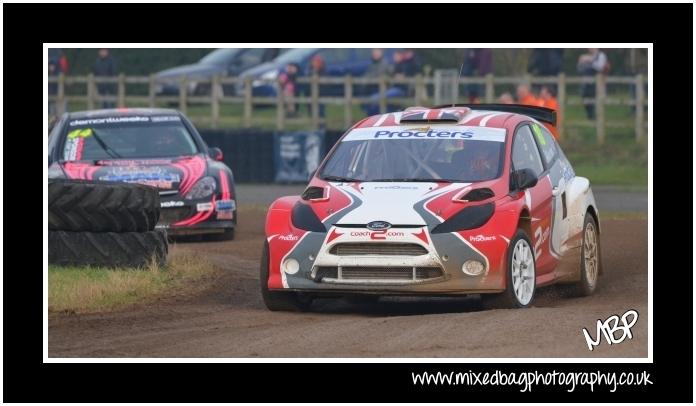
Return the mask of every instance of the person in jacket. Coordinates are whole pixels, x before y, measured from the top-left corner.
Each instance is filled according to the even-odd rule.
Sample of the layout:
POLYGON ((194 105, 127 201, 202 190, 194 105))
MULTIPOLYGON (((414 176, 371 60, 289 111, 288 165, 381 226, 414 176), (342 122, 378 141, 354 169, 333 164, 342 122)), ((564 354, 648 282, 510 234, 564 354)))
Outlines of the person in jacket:
MULTIPOLYGON (((98 78, 103 78, 114 77, 118 74, 116 61, 111 54, 109 49, 104 48, 98 50, 98 56, 93 66, 92 73, 98 78)), ((97 89, 98 93, 102 98, 103 96, 112 97, 116 95, 116 83, 101 83, 97 82, 97 89)), ((106 100, 102 99, 102 108, 112 108, 117 104, 111 100, 106 100)))
MULTIPOLYGON (((578 73, 584 76, 592 77, 598 74, 607 74, 610 68, 610 65, 606 54, 597 48, 588 48, 588 52, 579 56, 577 67, 578 73)), ((596 95, 596 83, 587 81, 581 85, 581 95, 588 119, 595 119, 595 105, 594 101, 589 101, 584 99, 593 99, 596 95)))

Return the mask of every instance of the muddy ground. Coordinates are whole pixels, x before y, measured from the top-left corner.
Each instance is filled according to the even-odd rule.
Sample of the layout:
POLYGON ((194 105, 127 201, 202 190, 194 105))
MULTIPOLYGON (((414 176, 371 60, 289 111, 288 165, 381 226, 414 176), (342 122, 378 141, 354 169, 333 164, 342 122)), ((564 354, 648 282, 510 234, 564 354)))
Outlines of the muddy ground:
POLYGON ((602 239, 605 271, 595 296, 583 298, 566 298, 560 289, 553 287, 539 289, 533 308, 518 310, 482 310, 476 298, 385 298, 374 304, 353 304, 341 299, 317 299, 310 313, 281 313, 266 311, 259 294, 258 265, 263 239, 263 224, 265 213, 262 206, 241 210, 236 241, 214 243, 180 243, 179 247, 205 253, 220 269, 203 289, 110 313, 82 315, 50 315, 49 320, 49 357, 646 357, 648 345, 648 289, 647 222, 643 220, 604 220, 602 239), (636 309, 640 316, 632 330, 634 338, 611 346, 604 341, 592 352, 588 351, 581 329, 586 326, 595 337, 596 320, 636 309))

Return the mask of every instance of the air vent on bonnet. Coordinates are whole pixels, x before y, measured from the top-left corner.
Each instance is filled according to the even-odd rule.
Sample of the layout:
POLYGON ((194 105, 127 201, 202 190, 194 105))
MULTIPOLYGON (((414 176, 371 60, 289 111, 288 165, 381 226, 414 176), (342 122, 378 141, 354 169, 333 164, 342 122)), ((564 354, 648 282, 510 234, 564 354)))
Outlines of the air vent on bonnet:
POLYGON ((328 189, 326 190, 322 187, 314 186, 310 186, 305 190, 301 196, 302 199, 308 201, 322 201, 328 199, 328 189))
POLYGON ((459 123, 468 109, 438 109, 416 108, 411 109, 408 109, 402 113, 400 120, 400 124, 411 123, 459 123))

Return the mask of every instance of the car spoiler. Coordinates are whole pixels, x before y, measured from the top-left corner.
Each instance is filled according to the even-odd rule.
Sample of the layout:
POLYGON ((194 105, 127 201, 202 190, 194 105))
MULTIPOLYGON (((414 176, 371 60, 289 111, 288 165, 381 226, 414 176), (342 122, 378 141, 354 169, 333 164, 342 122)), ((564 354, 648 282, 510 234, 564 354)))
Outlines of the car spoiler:
POLYGON ((526 115, 540 121, 556 126, 557 118, 556 111, 545 107, 515 104, 494 104, 450 104, 433 107, 433 109, 438 109, 456 107, 466 107, 472 110, 486 110, 506 112, 510 113, 526 115))

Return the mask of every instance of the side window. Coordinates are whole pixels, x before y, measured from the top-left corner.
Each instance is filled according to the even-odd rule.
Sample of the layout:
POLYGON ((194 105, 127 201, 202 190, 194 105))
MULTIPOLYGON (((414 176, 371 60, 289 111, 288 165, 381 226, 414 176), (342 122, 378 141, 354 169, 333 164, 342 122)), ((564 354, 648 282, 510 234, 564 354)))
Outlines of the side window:
POLYGON ((542 125, 534 123, 532 126, 532 130, 536 138, 537 143, 546 163, 548 164, 552 164, 557 155, 557 150, 556 146, 555 141, 551 133, 542 125))
POLYGON ((350 59, 352 49, 346 48, 330 48, 321 50, 318 54, 324 59, 325 63, 330 64, 346 62, 350 59))
POLYGON ((238 65, 242 68, 249 68, 257 65, 261 63, 263 59, 266 49, 262 48, 253 48, 245 51, 239 56, 239 60, 238 65))
POLYGON ((531 169, 535 174, 537 176, 543 172, 543 167, 539 152, 530 129, 528 125, 524 125, 517 130, 513 141, 512 158, 512 162, 514 170, 527 169, 531 169))

